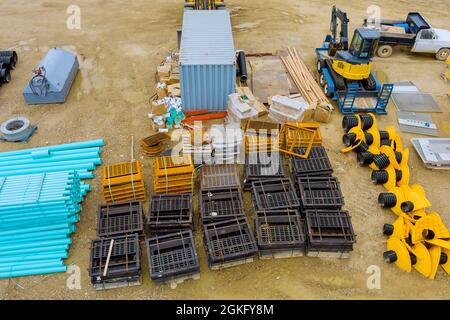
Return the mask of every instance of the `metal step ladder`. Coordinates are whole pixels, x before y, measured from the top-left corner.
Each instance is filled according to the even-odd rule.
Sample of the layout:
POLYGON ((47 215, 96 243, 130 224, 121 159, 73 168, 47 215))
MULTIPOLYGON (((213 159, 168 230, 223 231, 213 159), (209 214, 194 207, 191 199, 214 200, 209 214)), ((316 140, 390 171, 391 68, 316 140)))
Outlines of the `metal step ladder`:
POLYGON ((377 100, 377 103, 375 109, 377 114, 387 114, 387 113, 386 109, 388 104, 391 97, 394 86, 393 84, 384 84, 377 100))
POLYGON ((339 107, 342 113, 345 114, 352 114, 356 111, 352 110, 356 99, 359 87, 357 83, 352 82, 350 83, 349 83, 347 87, 347 91, 345 92, 343 100, 339 99, 338 101, 339 107))

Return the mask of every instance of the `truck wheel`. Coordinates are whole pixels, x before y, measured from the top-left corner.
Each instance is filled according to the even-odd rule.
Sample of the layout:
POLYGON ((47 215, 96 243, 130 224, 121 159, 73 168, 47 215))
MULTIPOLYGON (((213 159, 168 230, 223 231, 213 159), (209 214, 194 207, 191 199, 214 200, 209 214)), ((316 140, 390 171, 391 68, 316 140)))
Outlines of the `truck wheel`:
POLYGON ((324 73, 321 73, 319 77, 319 84, 323 87, 325 85, 326 81, 324 73))
POLYGON ((393 51, 393 50, 392 46, 388 45, 381 45, 377 50, 377 55, 382 58, 387 58, 391 56, 393 51))
POLYGON ((325 83, 323 87, 323 91, 326 96, 328 97, 332 97, 334 95, 330 92, 329 85, 328 83, 325 83))
POLYGON ((320 75, 322 72, 322 70, 323 66, 321 60, 318 60, 317 63, 317 70, 319 73, 320 75))
POLYGON ((442 48, 437 52, 435 57, 436 57, 437 60, 443 61, 447 60, 447 59, 450 55, 450 49, 446 48, 442 48))

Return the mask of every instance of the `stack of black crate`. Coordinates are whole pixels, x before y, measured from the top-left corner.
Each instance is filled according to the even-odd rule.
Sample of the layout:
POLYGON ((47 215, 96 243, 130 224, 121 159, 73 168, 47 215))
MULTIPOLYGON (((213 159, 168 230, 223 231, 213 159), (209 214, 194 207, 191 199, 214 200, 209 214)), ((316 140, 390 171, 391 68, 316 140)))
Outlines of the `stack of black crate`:
POLYGON ((303 223, 300 218, 300 202, 292 182, 289 178, 283 177, 268 179, 262 179, 252 182, 252 196, 255 208, 255 231, 257 238, 260 258, 265 259, 295 257, 304 255, 305 245, 305 239, 303 223))
POLYGON ((147 230, 150 236, 146 241, 149 271, 151 279, 156 282, 174 282, 178 283, 188 279, 198 279, 200 275, 200 269, 198 257, 193 236, 194 225, 193 220, 193 215, 192 194, 165 194, 153 196, 150 202, 147 223, 147 230))
MULTIPOLYGON (((355 237, 349 213, 343 210, 344 200, 340 187, 338 179, 332 175, 333 171, 331 164, 326 151, 322 146, 312 148, 308 158, 304 159, 290 155, 290 166, 292 175, 295 180, 298 193, 301 200, 301 211, 304 218, 307 230, 307 256, 316 256, 337 257, 344 258, 349 257, 350 253, 353 249, 353 245, 355 241, 355 237)), ((305 148, 298 148, 294 151, 301 154, 305 153, 305 148)))
POLYGON ((253 261, 253 258, 257 251, 256 243, 245 213, 237 165, 231 164, 224 165, 204 166, 201 172, 200 207, 205 249, 207 253, 210 268, 214 270, 253 261))
POLYGON ((98 212, 97 233, 98 239, 92 241, 89 272, 93 286, 98 290, 128 286, 141 284, 141 261, 140 240, 144 235, 143 221, 144 217, 143 208, 141 202, 137 201, 126 202, 103 205, 99 205, 98 212))

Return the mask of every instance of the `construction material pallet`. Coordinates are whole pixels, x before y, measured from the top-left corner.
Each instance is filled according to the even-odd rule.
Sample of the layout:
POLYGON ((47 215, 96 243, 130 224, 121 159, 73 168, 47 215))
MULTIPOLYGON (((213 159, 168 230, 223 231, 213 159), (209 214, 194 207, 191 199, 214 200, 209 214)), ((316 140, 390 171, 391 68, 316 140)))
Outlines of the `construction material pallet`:
POLYGON ((139 277, 132 277, 120 279, 114 279, 113 282, 109 282, 105 281, 106 282, 98 283, 93 285, 94 289, 98 291, 105 290, 121 288, 134 286, 141 285, 142 281, 142 276, 137 276, 139 277))
POLYGON ((208 189, 209 190, 218 188, 235 187, 240 188, 240 180, 238 172, 238 166, 234 164, 223 164, 219 165, 207 165, 201 168, 201 186, 202 190, 208 189))
POLYGON ((283 209, 287 208, 294 209, 300 209, 300 201, 295 191, 292 181, 288 178, 279 178, 275 179, 252 182, 252 193, 255 204, 255 210, 257 211, 271 209, 283 209))
POLYGON ((118 203, 112 204, 100 205, 98 209, 97 236, 101 238, 125 235, 130 235, 136 233, 141 237, 143 236, 144 232, 143 224, 144 214, 142 205, 140 201, 130 201, 128 202, 118 203))
POLYGON ((297 178, 297 184, 302 205, 303 210, 314 209, 340 209, 344 204, 344 200, 337 177, 312 177, 306 176, 297 178))
POLYGON ((157 234, 172 233, 186 229, 194 229, 192 203, 192 194, 181 194, 179 195, 157 195, 153 196, 149 205, 149 209, 147 223, 147 228, 150 233, 157 234))
MULTIPOLYGON (((329 176, 333 173, 333 169, 329 159, 326 151, 324 147, 321 146, 317 147, 312 147, 308 158, 304 159, 294 156, 290 156, 290 164, 292 175, 296 178, 303 176, 329 176)), ((293 150, 298 153, 303 154, 306 150, 306 148, 297 148, 293 150)))
POLYGON ((355 242, 356 237, 352 227, 351 218, 347 211, 337 210, 321 210, 315 209, 313 210, 306 210, 305 215, 305 220, 307 228, 307 235, 308 243, 307 248, 308 252, 308 256, 318 256, 320 252, 322 256, 326 256, 325 253, 332 256, 345 257, 347 253, 353 250, 353 245, 355 242))
POLYGON ((267 180, 286 177, 285 176, 283 156, 282 158, 279 153, 273 153, 269 154, 261 153, 252 153, 246 155, 245 163, 244 168, 244 190, 249 191, 252 187, 252 183, 256 181, 267 180))
POLYGON ((232 219, 236 218, 245 217, 244 202, 243 203, 242 193, 240 189, 236 187, 231 187, 227 188, 206 190, 201 189, 200 196, 200 200, 201 218, 203 223, 213 222, 232 219))
POLYGON ((209 266, 212 270, 225 268, 253 261, 253 257, 257 252, 257 246, 252 232, 246 217, 232 219, 218 222, 203 224, 204 240, 205 249, 208 257, 209 266))
POLYGON ((155 158, 153 164, 153 183, 154 193, 159 194, 169 194, 192 193, 193 183, 194 176, 193 178, 194 167, 191 155, 184 155, 175 157, 167 156, 155 158))
POLYGON ((146 240, 149 269, 151 279, 156 282, 177 282, 191 278, 197 278, 200 271, 199 261, 195 247, 192 231, 190 230, 151 238, 146 240))
POLYGON ((306 246, 306 239, 303 224, 300 219, 300 213, 296 210, 284 209, 286 210, 264 210, 255 212, 255 229, 260 257, 265 258, 281 258, 298 256, 302 256, 306 246))
POLYGON ((145 200, 145 189, 141 161, 132 161, 102 167, 102 191, 105 202, 109 203, 116 202, 124 202, 132 200, 145 200))
POLYGON ((92 240, 91 251, 89 273, 93 285, 99 287, 113 287, 113 283, 122 284, 125 282, 135 282, 141 277, 141 268, 139 240, 138 234, 92 240))

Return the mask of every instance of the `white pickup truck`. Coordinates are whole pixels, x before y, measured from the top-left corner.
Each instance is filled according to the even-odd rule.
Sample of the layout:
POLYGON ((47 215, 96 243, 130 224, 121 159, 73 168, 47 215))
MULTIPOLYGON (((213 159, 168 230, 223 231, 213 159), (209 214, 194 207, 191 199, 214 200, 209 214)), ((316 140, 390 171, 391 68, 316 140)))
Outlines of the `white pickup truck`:
POLYGON ((450 31, 442 29, 432 28, 430 24, 422 17, 420 13, 412 12, 408 14, 406 21, 384 20, 375 21, 375 23, 368 23, 367 18, 364 22, 364 26, 370 28, 375 28, 379 30, 381 34, 377 49, 377 55, 383 58, 391 56, 394 46, 400 46, 409 47, 411 52, 420 53, 427 53, 434 54, 437 60, 445 61, 450 55, 450 31))

